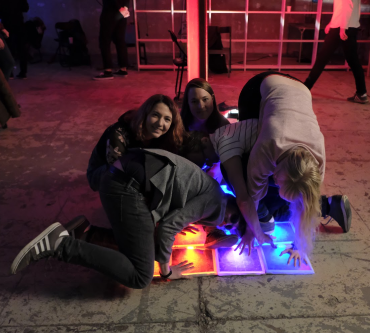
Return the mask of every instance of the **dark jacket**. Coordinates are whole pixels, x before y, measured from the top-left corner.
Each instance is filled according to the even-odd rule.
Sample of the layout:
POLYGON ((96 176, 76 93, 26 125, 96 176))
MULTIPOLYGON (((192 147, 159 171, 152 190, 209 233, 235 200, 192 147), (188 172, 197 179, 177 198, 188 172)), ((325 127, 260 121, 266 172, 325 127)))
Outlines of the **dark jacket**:
MULTIPOLYGON (((176 234, 191 223, 197 222, 203 225, 215 227, 223 222, 226 206, 226 199, 218 182, 204 172, 195 164, 184 158, 166 151, 158 149, 144 149, 144 153, 165 157, 170 162, 150 179, 150 182, 155 188, 152 200, 158 203, 151 212, 154 224, 159 222, 156 233, 156 251, 155 260, 161 263, 169 262, 176 234)), ((145 168, 150 168, 150 165, 146 165, 145 168)))
POLYGON ((122 7, 129 7, 129 0, 103 0, 103 11, 117 11, 122 7))
POLYGON ((0 69, 0 121, 1 125, 5 125, 9 118, 14 118, 19 117, 21 113, 18 105, 13 95, 9 85, 4 76, 3 72, 0 69))
POLYGON ((28 12, 29 8, 29 4, 28 4, 27 0, 0 0, 0 17, 2 21, 6 28, 6 29, 10 29, 24 22, 23 13, 28 12))

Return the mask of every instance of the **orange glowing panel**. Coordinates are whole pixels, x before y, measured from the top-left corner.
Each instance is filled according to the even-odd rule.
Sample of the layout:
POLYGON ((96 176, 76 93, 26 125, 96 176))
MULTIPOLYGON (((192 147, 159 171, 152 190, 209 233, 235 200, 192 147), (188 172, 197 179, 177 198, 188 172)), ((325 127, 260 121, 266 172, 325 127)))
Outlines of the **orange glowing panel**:
POLYGON ((192 249, 194 250, 183 248, 177 248, 173 249, 172 256, 172 265, 175 265, 186 260, 193 263, 195 267, 190 271, 189 271, 183 275, 201 276, 217 275, 216 267, 214 257, 214 251, 209 249, 192 249))
POLYGON ((203 247, 206 238, 206 234, 204 230, 202 225, 195 225, 193 226, 199 229, 199 231, 195 233, 197 234, 193 234, 189 232, 186 232, 186 235, 177 234, 175 238, 175 241, 173 247, 178 248, 178 247, 191 246, 203 247))
POLYGON ((154 272, 153 276, 156 277, 160 277, 159 270, 160 272, 159 268, 159 264, 156 260, 154 263, 154 272))

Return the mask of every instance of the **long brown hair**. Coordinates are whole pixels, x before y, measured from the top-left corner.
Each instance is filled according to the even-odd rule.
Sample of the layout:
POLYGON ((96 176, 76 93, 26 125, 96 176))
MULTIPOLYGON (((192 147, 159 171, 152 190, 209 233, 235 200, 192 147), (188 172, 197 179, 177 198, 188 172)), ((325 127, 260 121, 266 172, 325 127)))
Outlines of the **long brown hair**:
POLYGON ((165 95, 157 94, 150 97, 141 105, 137 111, 133 112, 129 118, 132 130, 136 135, 136 140, 145 141, 145 130, 146 132, 145 124, 148 116, 157 103, 164 103, 170 109, 172 116, 172 122, 168 131, 157 139, 153 139, 156 148, 164 149, 174 153, 176 153, 182 144, 185 132, 182 120, 177 106, 171 98, 165 95))
POLYGON ((205 125, 208 133, 214 133, 216 129, 217 129, 229 123, 219 112, 217 105, 216 100, 213 89, 209 83, 205 80, 201 78, 196 78, 189 81, 185 89, 182 107, 181 110, 181 116, 185 129, 189 132, 189 126, 194 122, 194 118, 190 110, 189 103, 188 95, 191 88, 200 88, 208 92, 212 96, 213 100, 213 112, 207 120, 205 125))

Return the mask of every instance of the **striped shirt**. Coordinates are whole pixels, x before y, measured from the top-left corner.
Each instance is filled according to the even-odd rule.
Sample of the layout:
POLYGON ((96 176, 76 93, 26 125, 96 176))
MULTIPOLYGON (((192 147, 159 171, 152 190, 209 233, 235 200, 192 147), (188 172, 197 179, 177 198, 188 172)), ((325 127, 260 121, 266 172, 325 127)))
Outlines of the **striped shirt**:
POLYGON ((216 130, 214 134, 210 134, 210 139, 217 154, 220 158, 221 163, 225 162, 229 159, 235 156, 241 156, 246 153, 250 152, 257 139, 258 123, 258 119, 250 119, 224 126, 216 130))

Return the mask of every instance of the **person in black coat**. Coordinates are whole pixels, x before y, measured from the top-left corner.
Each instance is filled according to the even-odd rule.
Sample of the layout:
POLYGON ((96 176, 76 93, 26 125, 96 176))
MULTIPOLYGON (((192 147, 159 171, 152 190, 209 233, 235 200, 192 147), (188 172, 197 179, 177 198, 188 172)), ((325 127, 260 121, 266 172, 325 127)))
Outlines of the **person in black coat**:
POLYGON ((27 0, 0 0, 0 17, 5 28, 9 33, 9 46, 14 58, 17 53, 20 64, 20 73, 16 76, 21 79, 27 79, 27 61, 26 38, 25 27, 24 22, 23 13, 28 12, 29 6, 27 0))
POLYGON ((113 74, 120 77, 124 77, 127 76, 128 57, 127 48, 125 41, 125 35, 127 23, 127 19, 130 15, 128 10, 129 0, 103 0, 103 7, 100 19, 99 44, 103 62, 104 72, 94 77, 93 80, 108 80, 114 78, 113 74), (116 47, 118 60, 119 70, 113 73, 111 68, 113 67, 110 47, 112 40, 116 47))

